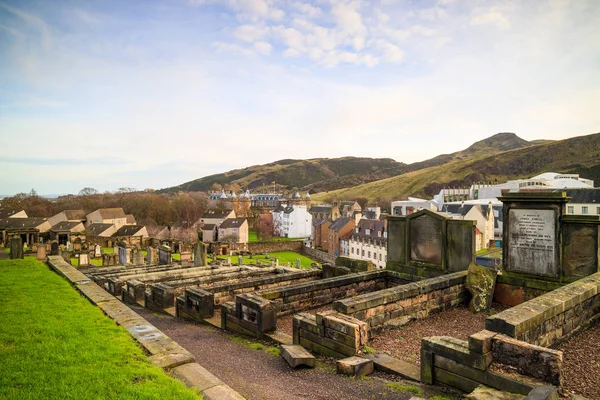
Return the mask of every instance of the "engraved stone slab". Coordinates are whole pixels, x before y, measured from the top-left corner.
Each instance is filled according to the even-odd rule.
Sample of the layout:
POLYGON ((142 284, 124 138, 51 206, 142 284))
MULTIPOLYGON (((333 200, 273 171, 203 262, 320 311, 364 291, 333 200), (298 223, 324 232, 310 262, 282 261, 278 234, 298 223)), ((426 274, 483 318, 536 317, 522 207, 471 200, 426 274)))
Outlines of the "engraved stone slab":
POLYGON ((558 276, 558 271, 556 259, 556 239, 555 235, 556 223, 555 212, 551 210, 521 209, 510 209, 509 214, 509 235, 508 239, 509 259, 509 270, 537 275, 558 276))
POLYGON ((422 215, 412 221, 410 225, 410 243, 411 259, 415 261, 419 261, 431 264, 441 265, 442 261, 442 221, 427 215, 422 215))

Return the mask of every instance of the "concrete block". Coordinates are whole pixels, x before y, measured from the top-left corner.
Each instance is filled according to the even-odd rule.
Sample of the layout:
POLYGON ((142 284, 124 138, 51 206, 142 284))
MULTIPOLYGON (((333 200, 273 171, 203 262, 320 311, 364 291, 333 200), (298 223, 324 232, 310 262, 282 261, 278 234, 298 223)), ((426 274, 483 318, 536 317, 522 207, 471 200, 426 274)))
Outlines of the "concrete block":
POLYGON ((498 333, 486 330, 482 330, 472 335, 468 339, 468 346, 469 350, 476 353, 483 354, 490 352, 492 349, 492 338, 498 333))
POLYGON ((173 368, 171 372, 172 376, 181 381, 188 387, 196 388, 201 391, 223 384, 219 379, 197 363, 189 363, 173 368))
POLYGON ((202 392, 204 400, 246 400, 241 395, 227 385, 218 385, 220 386, 215 386, 202 392))
POLYGON ((354 356, 350 357, 336 361, 336 368, 338 374, 342 374, 355 376, 359 376, 368 375, 372 373, 374 369, 374 364, 372 360, 365 359, 361 357, 354 356))
POLYGON ((555 386, 549 385, 544 386, 539 386, 534 388, 524 399, 527 400, 560 400, 555 386))
POLYGON ((379 353, 377 354, 367 354, 360 356, 366 359, 373 361, 375 370, 402 376, 404 378, 420 382, 420 369, 416 366, 390 356, 384 353, 379 353))
POLYGON ((303 347, 299 345, 281 345, 281 353, 282 357, 286 360, 291 367, 295 368, 301 366, 306 366, 314 369, 316 362, 316 358, 309 352, 303 347))

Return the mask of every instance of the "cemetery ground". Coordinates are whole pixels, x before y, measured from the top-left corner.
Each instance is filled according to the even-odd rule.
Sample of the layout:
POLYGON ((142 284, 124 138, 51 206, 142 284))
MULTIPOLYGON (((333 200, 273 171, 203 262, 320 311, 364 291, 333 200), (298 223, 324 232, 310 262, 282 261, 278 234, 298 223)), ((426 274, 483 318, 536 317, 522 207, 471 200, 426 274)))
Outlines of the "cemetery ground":
MULTIPOLYGON (((311 268, 311 263, 317 262, 299 253, 291 251, 283 251, 279 252, 273 252, 268 254, 272 260, 279 259, 279 265, 285 265, 290 262, 290 266, 295 267, 296 265, 296 258, 300 259, 301 268, 311 268)), ((247 265, 251 265, 256 264, 256 259, 266 260, 265 254, 256 254, 251 257, 249 256, 243 256, 243 264, 247 265)), ((230 257, 232 264, 237 264, 237 256, 219 256, 218 258, 225 260, 230 257)))
POLYGON ((463 398, 461 394, 452 389, 438 386, 427 386, 392 375, 376 372, 366 377, 353 378, 336 374, 334 359, 318 357, 316 369, 293 369, 279 356, 279 349, 276 345, 218 329, 211 326, 175 318, 164 314, 158 314, 138 306, 131 306, 136 312, 189 351, 196 357, 197 362, 248 399, 264 400, 337 399, 351 400, 368 399, 409 399, 414 396, 420 396, 429 400, 451 400, 463 398))
POLYGON ((53 399, 156 398, 175 398, 188 399, 201 398, 195 392, 187 388, 180 382, 169 377, 159 368, 151 365, 141 349, 123 328, 119 327, 98 309, 81 296, 62 278, 50 270, 46 265, 31 259, 0 261, 0 360, 0 398, 15 399, 53 399))
MULTIPOLYGON (((257 242, 262 242, 263 240, 258 237, 258 233, 255 231, 250 230, 248 233, 248 242, 252 243, 257 242)), ((283 241, 289 241, 302 240, 305 238, 294 238, 276 237, 276 236, 271 239, 265 241, 272 241, 276 242, 283 241)))

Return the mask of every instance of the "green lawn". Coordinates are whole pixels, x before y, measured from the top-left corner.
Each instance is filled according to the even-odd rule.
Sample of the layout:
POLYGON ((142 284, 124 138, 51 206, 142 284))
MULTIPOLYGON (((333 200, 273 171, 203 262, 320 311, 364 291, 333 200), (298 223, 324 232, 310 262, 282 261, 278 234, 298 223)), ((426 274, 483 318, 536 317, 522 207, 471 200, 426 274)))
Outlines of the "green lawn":
MULTIPOLYGON (((271 238, 273 239, 265 240, 265 242, 269 242, 276 241, 274 242, 281 241, 291 241, 302 240, 305 238, 292 238, 276 237, 271 238)), ((248 242, 250 243, 263 241, 259 239, 256 231, 249 231, 248 236, 248 242)))
POLYGON ((258 242, 260 241, 258 237, 258 235, 256 231, 249 231, 248 236, 248 242, 252 243, 254 242, 258 242))
MULTIPOLYGON (((296 258, 299 258, 301 262, 301 269, 311 268, 311 263, 317 262, 299 253, 288 251, 284 251, 282 252, 276 252, 270 253, 271 259, 278 259, 280 265, 285 265, 289 262, 293 268, 296 266, 296 258)), ((266 258, 264 254, 257 254, 252 257, 246 256, 243 257, 243 263, 248 265, 252 264, 256 264, 256 259, 265 260, 266 258)), ((237 264, 237 256, 231 256, 231 260, 232 264, 237 264)), ((220 256, 217 258, 226 260, 228 256, 220 256)))
POLYGON ((119 327, 99 310, 76 292, 68 283, 42 263, 29 259, 0 261, 0 361, 0 399, 196 399, 201 398, 181 383, 169 377, 159 368, 151 365, 141 349, 123 328, 119 327))

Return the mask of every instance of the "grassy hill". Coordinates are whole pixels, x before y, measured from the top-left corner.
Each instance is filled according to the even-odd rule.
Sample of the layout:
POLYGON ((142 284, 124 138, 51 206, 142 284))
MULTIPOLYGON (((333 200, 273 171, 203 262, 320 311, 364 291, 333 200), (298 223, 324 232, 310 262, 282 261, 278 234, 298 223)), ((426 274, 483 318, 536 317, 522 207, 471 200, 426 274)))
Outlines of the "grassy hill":
POLYGON ((374 159, 370 158, 342 157, 344 158, 298 160, 286 159, 263 165, 257 165, 241 169, 234 170, 201 178, 173 187, 162 189, 161 192, 191 191, 208 191, 215 182, 223 186, 235 184, 244 189, 256 190, 270 186, 275 181, 279 190, 299 189, 314 192, 333 190, 352 185, 365 183, 397 175, 407 171, 407 165, 388 158, 374 159))
MULTIPOLYGON (((427 167, 414 170, 401 175, 348 188, 316 194, 311 197, 317 201, 329 201, 334 198, 347 199, 362 197, 385 205, 388 200, 404 198, 408 196, 421 196, 430 197, 438 192, 443 187, 451 186, 462 187, 478 182, 503 182, 509 179, 527 178, 543 172, 577 173, 596 182, 600 181, 600 133, 557 141, 539 141, 537 145, 524 141, 511 139, 511 144, 493 137, 477 143, 465 150, 451 155, 441 156, 417 164, 427 167), (496 150, 508 149, 500 152, 486 151, 485 141, 493 143, 496 150)), ((504 135, 504 139, 510 138, 505 134, 498 135, 504 135)), ((415 165, 410 163, 409 170, 415 165)))

